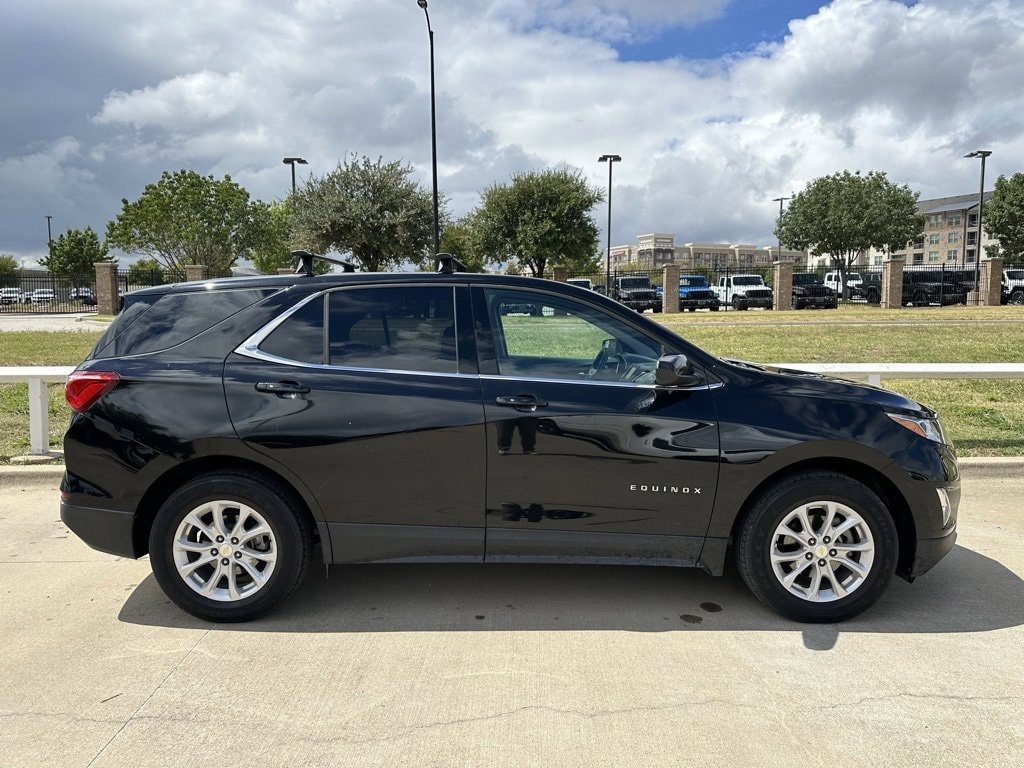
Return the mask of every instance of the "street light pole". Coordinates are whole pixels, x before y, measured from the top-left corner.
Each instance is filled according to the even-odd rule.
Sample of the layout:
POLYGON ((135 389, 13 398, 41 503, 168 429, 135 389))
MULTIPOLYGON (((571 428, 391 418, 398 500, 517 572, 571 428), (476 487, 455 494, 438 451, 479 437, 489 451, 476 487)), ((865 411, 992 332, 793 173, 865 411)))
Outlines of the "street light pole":
POLYGON ((432 166, 434 230, 433 234, 435 255, 440 252, 439 235, 439 209, 437 171, 436 112, 434 53, 434 34, 430 23, 427 0, 417 0, 417 3, 424 11, 428 31, 430 59, 431 116, 432 166))
POLYGON ((308 165, 308 161, 303 158, 299 157, 284 157, 282 163, 291 166, 291 180, 292 194, 296 194, 296 172, 295 168, 296 164, 308 165))
POLYGON ((606 281, 605 285, 607 295, 611 296, 610 267, 610 254, 612 211, 612 174, 614 162, 621 162, 621 156, 614 154, 605 154, 599 157, 598 162, 608 162, 608 194, 607 217, 607 230, 606 235, 607 239, 606 260, 606 281))
MULTIPOLYGON (((792 197, 779 197, 772 200, 779 203, 779 215, 777 228, 781 227, 781 219, 783 215, 783 205, 784 201, 792 200, 792 197)), ((781 262, 781 233, 777 233, 778 241, 778 258, 781 262)))
POLYGON ((52 231, 51 227, 52 215, 46 215, 48 235, 48 254, 52 256, 52 231))
POLYGON ((992 151, 986 150, 976 150, 964 156, 966 158, 981 158, 980 183, 978 206, 978 233, 976 246, 975 263, 975 290, 977 294, 978 302, 981 303, 980 268, 982 232, 982 225, 983 203, 985 170, 986 158, 992 154, 992 151))

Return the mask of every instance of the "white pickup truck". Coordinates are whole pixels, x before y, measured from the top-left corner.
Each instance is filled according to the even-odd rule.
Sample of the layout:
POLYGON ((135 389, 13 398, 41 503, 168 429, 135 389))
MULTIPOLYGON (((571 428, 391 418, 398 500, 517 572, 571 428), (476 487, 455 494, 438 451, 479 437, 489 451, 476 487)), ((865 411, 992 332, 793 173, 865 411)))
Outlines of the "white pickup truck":
POLYGON ((771 309, 773 304, 773 290, 765 284, 761 276, 756 274, 739 274, 720 277, 718 286, 714 289, 721 302, 739 310, 745 310, 751 307, 762 307, 766 309, 771 309))
POLYGON ((1007 303, 1020 305, 1024 303, 1024 269, 1011 268, 1003 271, 1003 291, 1006 296, 1007 303))

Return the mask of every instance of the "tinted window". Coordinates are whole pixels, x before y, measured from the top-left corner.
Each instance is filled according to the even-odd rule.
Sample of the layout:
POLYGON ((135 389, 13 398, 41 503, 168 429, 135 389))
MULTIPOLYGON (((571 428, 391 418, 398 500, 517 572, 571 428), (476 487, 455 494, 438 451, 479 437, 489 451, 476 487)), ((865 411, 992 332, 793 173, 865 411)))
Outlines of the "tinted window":
POLYGON ((260 346, 261 351, 279 358, 312 364, 325 364, 324 331, 324 297, 319 296, 301 307, 285 319, 267 338, 260 346))
POLYGON ((452 287, 415 286, 386 287, 342 290, 329 294, 329 313, 328 328, 330 364, 337 366, 447 373, 455 373, 457 369, 455 334, 454 292, 452 287))
POLYGON ((204 291, 193 293, 164 294, 131 322, 131 316, 135 305, 129 306, 124 319, 129 325, 123 327, 119 319, 117 337, 97 353, 96 357, 109 357, 150 353, 181 344, 243 309, 273 293, 277 289, 253 289, 249 290, 204 291))

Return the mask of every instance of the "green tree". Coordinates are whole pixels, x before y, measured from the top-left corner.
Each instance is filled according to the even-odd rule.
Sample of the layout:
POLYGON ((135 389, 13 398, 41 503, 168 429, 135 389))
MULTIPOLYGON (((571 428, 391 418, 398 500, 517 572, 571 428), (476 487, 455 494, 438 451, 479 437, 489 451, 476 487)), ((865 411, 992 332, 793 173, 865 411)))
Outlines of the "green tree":
POLYGON ((174 173, 164 172, 158 182, 147 185, 142 195, 135 201, 122 200, 122 212, 107 226, 107 239, 110 245, 131 253, 157 259, 167 268, 177 271, 190 264, 206 265, 211 276, 228 276, 238 257, 252 247, 258 232, 256 222, 258 203, 251 202, 247 191, 227 176, 220 180, 191 171, 182 170, 174 173))
MULTIPOLYGON (((292 239, 292 202, 290 197, 283 201, 267 204, 262 202, 258 203, 254 218, 256 229, 253 246, 249 255, 256 269, 266 274, 274 274, 283 269, 291 269, 295 266, 292 251, 296 249, 292 239)), ((315 274, 324 274, 330 271, 332 264, 322 261, 315 261, 313 266, 315 274)))
POLYGON ((56 276, 71 278, 73 282, 91 281, 95 274, 95 263, 104 262, 110 263, 117 262, 115 258, 108 255, 108 246, 100 240, 98 234, 89 226, 84 230, 71 228, 52 242, 48 255, 38 262, 56 276))
POLYGON ((498 261, 513 261, 526 268, 535 276, 543 277, 549 265, 563 265, 574 271, 585 271, 595 268, 599 235, 598 228, 591 215, 592 209, 604 199, 602 191, 587 184, 580 172, 563 169, 550 169, 515 174, 510 184, 494 185, 485 190, 480 206, 475 213, 475 228, 482 250, 498 261))
POLYGON ((1000 248, 998 252, 1002 257, 1015 261, 1024 258, 1024 173, 1017 172, 1009 178, 1003 175, 998 176, 991 201, 984 207, 982 226, 998 239, 1000 248))
POLYGON ((0 287, 14 287, 18 286, 20 281, 19 270, 19 264, 17 260, 14 256, 6 254, 0 254, 0 287))
POLYGON ((461 219, 444 227, 440 242, 441 252, 450 253, 460 260, 469 272, 482 272, 489 260, 479 241, 475 213, 470 213, 461 219))
POLYGON ((845 171, 816 179, 794 196, 776 227, 776 234, 786 248, 808 250, 815 256, 828 255, 848 292, 846 273, 860 254, 872 247, 889 252, 906 247, 907 243, 916 240, 923 231, 925 218, 916 211, 918 195, 905 185, 897 185, 889 181, 884 172, 872 171, 865 175, 845 171))
POLYGON ((168 282, 168 277, 162 264, 154 258, 143 258, 129 265, 127 278, 130 286, 142 286, 161 285, 168 282))
POLYGON ((395 268, 407 261, 419 265, 432 260, 433 224, 432 193, 414 181, 412 167, 397 161, 386 162, 354 155, 341 162, 335 170, 321 177, 311 176, 294 197, 292 244, 321 253, 331 250, 350 254, 363 271, 380 271, 395 268))

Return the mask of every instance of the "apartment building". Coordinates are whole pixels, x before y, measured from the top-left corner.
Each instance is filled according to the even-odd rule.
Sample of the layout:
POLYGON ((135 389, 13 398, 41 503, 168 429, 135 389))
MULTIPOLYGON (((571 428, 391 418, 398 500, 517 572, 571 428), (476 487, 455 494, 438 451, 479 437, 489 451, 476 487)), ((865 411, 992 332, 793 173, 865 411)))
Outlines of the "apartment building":
MULTIPOLYGON (((919 201, 916 209, 926 217, 923 237, 916 242, 894 252, 893 257, 904 259, 908 265, 971 265, 978 257, 985 258, 985 247, 999 243, 984 230, 984 219, 980 236, 978 228, 978 194, 974 193, 919 201)), ((853 264, 860 267, 880 266, 888 256, 883 251, 873 248, 858 255, 853 264)), ((811 258, 811 266, 827 266, 831 262, 828 254, 811 258)), ((984 192, 984 201, 989 202, 993 192, 984 192)))

